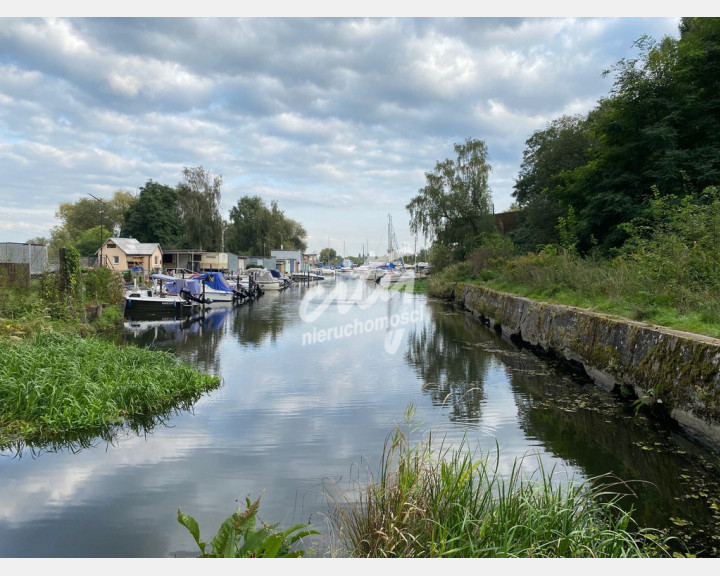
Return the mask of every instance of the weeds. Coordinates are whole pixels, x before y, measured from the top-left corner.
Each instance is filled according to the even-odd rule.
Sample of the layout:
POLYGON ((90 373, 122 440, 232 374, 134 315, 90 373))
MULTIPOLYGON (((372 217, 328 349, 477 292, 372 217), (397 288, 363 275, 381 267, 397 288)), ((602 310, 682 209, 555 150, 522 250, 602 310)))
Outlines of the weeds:
POLYGON ((666 539, 658 532, 645 529, 632 529, 631 512, 624 511, 617 505, 622 494, 607 490, 607 477, 581 483, 560 484, 540 464, 534 478, 522 472, 522 462, 516 461, 508 478, 503 478, 498 472, 498 464, 487 457, 474 458, 465 443, 454 450, 443 446, 434 449, 432 436, 423 443, 412 447, 409 437, 398 428, 386 441, 379 477, 364 489, 357 504, 337 507, 337 524, 349 554, 358 557, 461 557, 465 558, 532 557, 661 557, 670 555, 666 539))

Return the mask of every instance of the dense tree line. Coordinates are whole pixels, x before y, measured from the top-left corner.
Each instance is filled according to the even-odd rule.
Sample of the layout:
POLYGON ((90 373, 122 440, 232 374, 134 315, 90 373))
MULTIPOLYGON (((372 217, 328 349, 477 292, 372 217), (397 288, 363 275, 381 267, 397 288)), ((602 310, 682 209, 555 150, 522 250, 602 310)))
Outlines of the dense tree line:
MULTIPOLYGON (((197 249, 209 251, 230 251, 238 254, 267 255, 270 250, 280 248, 305 250, 307 233, 300 223, 286 217, 274 200, 268 208, 260 197, 242 197, 231 211, 229 221, 223 219, 220 212, 222 177, 213 175, 203 167, 183 168, 181 181, 174 187, 148 180, 136 195, 128 191, 116 191, 111 199, 105 200, 89 196, 74 203, 62 203, 55 215, 62 223, 51 231, 50 250, 73 246, 84 256, 94 256, 103 241, 112 236, 132 237, 141 242, 158 243, 165 249, 197 249)), ((39 238, 36 242, 47 243, 47 239, 39 238)))
MULTIPOLYGON (((580 254, 617 255, 632 234, 654 229, 646 223, 657 215, 657 198, 666 198, 678 205, 686 199, 702 202, 704 191, 720 183, 720 18, 682 18, 677 39, 669 36, 657 41, 645 35, 634 42, 639 56, 621 60, 602 74, 614 76, 613 89, 586 115, 565 116, 555 119, 526 139, 522 163, 512 192, 518 209, 518 226, 510 235, 514 250, 523 253, 554 246, 580 254)), ((455 146, 456 158, 438 162, 433 171, 426 173, 426 184, 406 207, 410 215, 410 229, 433 241, 430 259, 437 269, 485 251, 480 260, 492 257, 488 249, 508 254, 508 240, 500 241, 493 232, 491 193, 488 184, 487 148, 482 140, 469 139, 455 146)))
POLYGON ((527 140, 522 164, 514 189, 514 195, 520 208, 520 226, 513 237, 521 248, 532 249, 560 241, 559 219, 572 219, 577 248, 582 254, 596 247, 608 255, 627 240, 626 223, 649 215, 656 194, 681 199, 720 182, 720 18, 682 18, 679 38, 666 37, 658 42, 644 35, 634 43, 640 52, 638 58, 621 60, 605 73, 614 75, 613 89, 585 116, 563 117, 550 122, 545 129, 537 131, 527 140))
POLYGON ((304 251, 307 247, 306 241, 307 233, 300 223, 285 216, 284 212, 280 210, 277 202, 273 200, 268 208, 259 196, 243 196, 230 211, 230 220, 228 228, 228 243, 232 252, 240 254, 247 254, 259 256, 269 256, 270 250, 275 249, 283 249, 288 250, 295 249, 304 251))

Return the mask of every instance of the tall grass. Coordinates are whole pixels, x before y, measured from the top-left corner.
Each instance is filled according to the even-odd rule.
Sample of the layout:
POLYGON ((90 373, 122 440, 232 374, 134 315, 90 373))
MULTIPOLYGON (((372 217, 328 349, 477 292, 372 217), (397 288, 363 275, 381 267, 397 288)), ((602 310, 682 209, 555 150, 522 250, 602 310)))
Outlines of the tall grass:
POLYGON ((549 245, 537 253, 518 255, 513 252, 510 240, 490 237, 470 254, 467 261, 450 265, 428 285, 428 293, 433 296, 451 298, 455 282, 481 282, 492 288, 551 302, 581 307, 720 338, 720 253, 717 248, 720 231, 720 187, 708 187, 700 193, 690 193, 681 198, 656 193, 643 217, 621 225, 628 237, 624 245, 610 256, 591 253, 581 256, 573 248, 575 242, 569 236, 559 245, 549 245))
POLYGON ((199 398, 204 392, 220 385, 219 378, 203 374, 168 353, 132 347, 119 347, 94 337, 85 339, 47 330, 17 343, 0 345, 0 445, 5 446, 19 437, 29 441, 41 442, 67 435, 90 433, 129 421, 147 419, 199 398))
MULTIPOLYGON (((480 283, 490 288, 544 301, 583 308, 667 327, 720 338, 720 299, 714 286, 701 283, 683 284, 668 281, 649 275, 646 268, 630 258, 618 257, 611 259, 592 256, 581 257, 569 251, 551 249, 499 261, 482 268, 471 266, 472 262, 457 264, 448 268, 441 274, 432 278, 428 286, 428 294, 435 297, 449 299, 457 282, 480 283)), ((675 264, 668 260, 665 267, 672 268, 675 264)))
POLYGON ((660 557, 670 555, 666 542, 657 531, 632 529, 631 513, 618 507, 620 497, 594 481, 562 485, 540 466, 534 477, 526 476, 517 460, 508 478, 498 475, 498 464, 487 457, 475 459, 465 443, 454 449, 441 446, 435 450, 432 437, 413 447, 408 438, 399 430, 386 441, 379 477, 363 490, 358 503, 348 506, 337 505, 337 528, 349 555, 355 557, 452 557, 475 558, 524 557, 660 557))

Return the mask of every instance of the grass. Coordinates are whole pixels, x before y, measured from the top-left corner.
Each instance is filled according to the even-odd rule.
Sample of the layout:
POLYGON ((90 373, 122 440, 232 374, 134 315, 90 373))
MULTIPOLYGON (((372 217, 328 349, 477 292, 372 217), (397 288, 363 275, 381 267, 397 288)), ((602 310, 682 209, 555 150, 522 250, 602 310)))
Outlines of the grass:
POLYGON ((6 447, 20 439, 34 444, 53 441, 58 438, 83 434, 91 434, 128 422, 146 421, 155 416, 197 400, 203 393, 220 385, 219 378, 203 374, 168 353, 133 347, 119 347, 95 337, 84 338, 52 331, 44 331, 16 342, 0 346, 0 447, 6 447))
POLYGON ((720 300, 713 289, 699 284, 685 285, 653 279, 639 266, 622 259, 581 258, 568 252, 529 254, 505 260, 494 266, 473 267, 472 262, 453 265, 432 279, 428 286, 428 295, 448 299, 456 282, 464 282, 480 284, 489 288, 522 296, 535 300, 577 307, 678 330, 720 338, 720 300))
POLYGON ((537 472, 531 477, 522 472, 521 462, 516 461, 508 478, 498 475, 498 465, 487 457, 474 458, 465 444, 454 449, 435 447, 431 436, 424 442, 412 447, 408 436, 399 429, 386 440, 379 477, 362 491, 358 503, 348 506, 337 505, 336 526, 349 555, 353 557, 479 558, 524 557, 642 558, 671 556, 667 539, 658 531, 634 527, 630 513, 617 506, 621 496, 608 489, 607 477, 580 483, 559 483, 539 465, 537 472))

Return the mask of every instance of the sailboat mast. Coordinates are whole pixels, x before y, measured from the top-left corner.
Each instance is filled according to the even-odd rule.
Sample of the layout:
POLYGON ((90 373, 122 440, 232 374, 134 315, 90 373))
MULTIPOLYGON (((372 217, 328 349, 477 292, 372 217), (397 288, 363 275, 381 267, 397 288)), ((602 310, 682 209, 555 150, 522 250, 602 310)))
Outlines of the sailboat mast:
POLYGON ((392 236, 393 232, 392 227, 392 219, 391 214, 388 214, 388 257, 391 262, 393 259, 393 245, 392 236))

